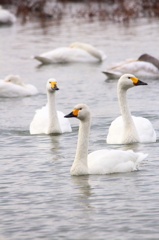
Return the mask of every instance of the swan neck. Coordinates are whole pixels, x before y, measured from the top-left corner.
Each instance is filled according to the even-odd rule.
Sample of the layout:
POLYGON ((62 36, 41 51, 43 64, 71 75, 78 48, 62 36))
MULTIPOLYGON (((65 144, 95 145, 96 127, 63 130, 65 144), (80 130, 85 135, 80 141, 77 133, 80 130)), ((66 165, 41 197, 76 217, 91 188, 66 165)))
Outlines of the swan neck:
POLYGON ((123 89, 119 87, 118 88, 118 97, 120 109, 121 114, 123 118, 124 119, 122 120, 127 122, 128 120, 130 121, 132 120, 131 113, 129 109, 128 103, 127 100, 127 90, 123 89))
POLYGON ((123 143, 130 142, 139 142, 139 138, 134 122, 130 112, 127 100, 127 89, 122 88, 119 84, 118 87, 118 97, 120 109, 121 114, 123 122, 123 143))
POLYGON ((56 107, 55 95, 55 91, 52 92, 48 91, 47 90, 48 105, 49 121, 48 133, 61 133, 61 130, 57 114, 56 107))
POLYGON ((78 139, 76 153, 75 157, 71 170, 71 174, 74 175, 79 175, 88 174, 87 158, 88 156, 88 143, 89 139, 90 123, 90 118, 84 121, 80 121, 78 136, 78 139))
POLYGON ((100 61, 104 60, 103 59, 103 56, 101 52, 99 51, 97 51, 99 50, 94 47, 88 44, 82 44, 81 48, 82 48, 86 51, 91 55, 96 58, 100 61))

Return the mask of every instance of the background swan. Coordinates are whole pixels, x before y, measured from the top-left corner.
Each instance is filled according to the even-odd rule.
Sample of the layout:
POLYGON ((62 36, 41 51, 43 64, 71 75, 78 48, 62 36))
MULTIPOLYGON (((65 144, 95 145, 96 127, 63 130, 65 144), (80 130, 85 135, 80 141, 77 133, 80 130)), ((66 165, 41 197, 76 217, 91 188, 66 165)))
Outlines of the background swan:
POLYGON ((107 141, 108 144, 124 144, 138 142, 146 143, 147 142, 155 142, 156 140, 156 134, 153 128, 151 123, 148 119, 140 117, 136 117, 132 116, 128 106, 126 94, 127 94, 127 90, 132 87, 140 85, 146 85, 148 84, 141 81, 133 75, 131 74, 125 74, 120 77, 117 87, 118 99, 120 108, 121 116, 117 118, 112 122, 108 132, 107 141))
POLYGON ((44 134, 58 133, 71 132, 72 130, 69 122, 67 118, 66 120, 63 113, 59 111, 56 111, 55 102, 55 92, 60 89, 58 87, 57 89, 56 80, 51 78, 51 79, 48 80, 46 86, 48 102, 46 106, 41 109, 37 110, 35 115, 30 125, 30 134, 37 134, 46 133, 44 134))
POLYGON ((10 13, 9 11, 4 9, 0 6, 0 24, 11 24, 16 22, 16 18, 14 14, 10 13))
POLYGON ((128 72, 135 75, 142 76, 149 76, 154 77, 159 76, 159 60, 147 54, 143 54, 137 59, 129 59, 123 62, 113 65, 110 67, 105 71, 102 72, 109 78, 116 78, 122 75, 123 74, 128 72))
POLYGON ((0 97, 22 97, 34 95, 38 94, 38 91, 36 87, 30 84, 24 84, 21 79, 20 76, 16 75, 8 75, 4 80, 0 80, 0 97))
POLYGON ((88 141, 90 126, 90 111, 86 104, 82 104, 76 105, 71 113, 65 116, 66 118, 73 117, 77 117, 80 121, 77 148, 75 158, 73 164, 71 168, 71 175, 97 174, 106 174, 118 172, 128 172, 136 170, 141 161, 147 157, 147 154, 139 153, 135 153, 131 150, 127 151, 117 150, 105 150, 105 149, 92 152, 88 156, 88 141))
POLYGON ((106 59, 106 55, 101 51, 89 44, 78 42, 74 42, 76 43, 72 43, 69 47, 61 47, 48 52, 46 52, 37 56, 36 56, 33 58, 44 64, 57 63, 76 62, 87 62, 98 61, 102 61, 106 59))

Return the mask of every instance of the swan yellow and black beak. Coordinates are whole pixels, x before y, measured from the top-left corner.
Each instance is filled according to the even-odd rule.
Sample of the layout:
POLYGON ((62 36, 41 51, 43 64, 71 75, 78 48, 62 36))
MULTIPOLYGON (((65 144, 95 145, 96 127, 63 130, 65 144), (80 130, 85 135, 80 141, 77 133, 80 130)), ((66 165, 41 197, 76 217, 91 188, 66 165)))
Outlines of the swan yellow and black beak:
POLYGON ((55 82, 50 82, 51 88, 53 90, 59 90, 58 86, 57 88, 57 83, 55 82))
POLYGON ((72 112, 67 115, 63 116, 66 118, 77 117, 78 115, 78 113, 80 109, 73 109, 72 112))
POLYGON ((130 78, 135 86, 142 85, 148 85, 148 84, 142 81, 135 77, 130 77, 130 78))

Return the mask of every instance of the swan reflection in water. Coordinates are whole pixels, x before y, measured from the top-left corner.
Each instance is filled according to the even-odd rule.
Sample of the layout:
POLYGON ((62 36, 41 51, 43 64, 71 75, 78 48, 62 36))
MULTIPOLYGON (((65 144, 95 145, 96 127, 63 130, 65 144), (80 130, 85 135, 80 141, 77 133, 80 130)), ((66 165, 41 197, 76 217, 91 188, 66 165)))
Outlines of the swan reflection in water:
POLYGON ((92 209, 91 202, 90 204, 90 200, 89 198, 94 194, 90 184, 89 183, 89 177, 91 176, 87 175, 82 175, 84 176, 71 176, 72 181, 75 186, 76 189, 78 189, 78 195, 76 195, 75 201, 79 204, 80 208, 81 206, 85 209, 92 209))

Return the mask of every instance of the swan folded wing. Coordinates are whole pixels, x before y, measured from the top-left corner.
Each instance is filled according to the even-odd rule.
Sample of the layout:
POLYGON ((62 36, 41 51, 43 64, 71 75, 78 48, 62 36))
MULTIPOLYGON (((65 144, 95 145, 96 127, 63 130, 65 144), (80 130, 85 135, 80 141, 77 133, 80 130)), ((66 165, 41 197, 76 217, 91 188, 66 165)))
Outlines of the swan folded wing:
POLYGON ((131 73, 131 72, 134 73, 138 73, 139 71, 143 71, 148 73, 157 74, 159 73, 159 70, 151 63, 145 62, 135 61, 137 62, 132 62, 125 65, 122 65, 124 66, 120 69, 123 71, 127 71, 131 73))
POLYGON ((140 69, 141 69, 150 74, 154 74, 158 75, 159 73, 159 69, 151 63, 147 62, 138 61, 137 63, 138 71, 140 71, 140 69))
POLYGON ((47 134, 48 132, 49 119, 48 114, 48 107, 47 105, 45 106, 40 109, 36 110, 36 113, 30 125, 30 134, 40 134, 44 133, 47 134))
POLYGON ((136 170, 140 164, 147 156, 147 154, 139 153, 135 153, 131 150, 126 151, 118 150, 97 150, 99 151, 92 152, 92 153, 88 155, 88 167, 91 172, 91 174, 105 174, 121 172, 128 172, 136 170))
POLYGON ((28 89, 22 86, 17 85, 12 83, 7 82, 7 83, 3 81, 0 81, 0 97, 23 97, 33 95, 39 93, 37 92, 39 91, 32 91, 34 90, 30 88, 28 89), (32 93, 34 92, 35 93, 34 94, 32 93))
POLYGON ((97 59, 86 51, 82 49, 74 48, 72 48, 67 57, 68 61, 71 62, 96 62, 97 60, 97 59))
POLYGON ((155 132, 153 127, 151 123, 148 119, 140 117, 136 117, 132 116, 139 136, 140 142, 146 143, 147 142, 156 142, 156 132, 155 132))
POLYGON ((67 132, 72 132, 72 130, 69 120, 66 118, 64 118, 65 114, 63 112, 59 111, 57 111, 57 114, 61 129, 62 133, 67 132))
POLYGON ((30 84, 26 84, 25 87, 30 93, 30 95, 34 95, 38 94, 38 91, 36 87, 30 84))
POLYGON ((51 51, 49 51, 39 55, 40 56, 35 56, 34 58, 42 62, 43 63, 47 64, 48 63, 61 63, 68 62, 72 59, 69 58, 72 57, 71 52, 73 53, 72 49, 70 49, 66 47, 60 47, 62 48, 58 48, 51 51))
POLYGON ((157 75, 159 74, 159 70, 152 64, 147 62, 143 62, 137 61, 136 62, 132 62, 124 64, 116 68, 115 68, 111 70, 117 71, 122 73, 120 74, 128 72, 134 74, 139 74, 144 76, 145 75, 157 75))
POLYGON ((120 116, 116 118, 111 124, 109 128, 108 134, 107 137, 107 143, 112 144, 121 144, 122 140, 123 134, 124 129, 123 124, 122 116, 120 116))
POLYGON ((97 60, 91 55, 89 53, 82 49, 74 48, 60 47, 62 48, 58 48, 51 51, 47 52, 44 53, 34 57, 36 59, 43 63, 47 64, 50 63, 58 63, 75 62, 93 62, 97 60))
POLYGON ((136 59, 127 59, 126 61, 118 62, 120 63, 113 64, 107 68, 107 71, 115 71, 119 69, 119 71, 122 67, 123 66, 127 65, 127 64, 132 62, 136 62, 136 59))
POLYGON ((57 48, 59 49, 55 49, 53 53, 52 51, 52 60, 53 58, 55 62, 89 62, 96 61, 96 59, 91 55, 89 53, 82 49, 74 48, 57 48))

